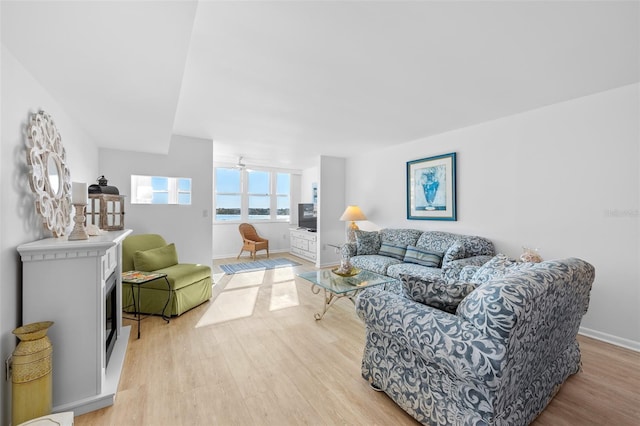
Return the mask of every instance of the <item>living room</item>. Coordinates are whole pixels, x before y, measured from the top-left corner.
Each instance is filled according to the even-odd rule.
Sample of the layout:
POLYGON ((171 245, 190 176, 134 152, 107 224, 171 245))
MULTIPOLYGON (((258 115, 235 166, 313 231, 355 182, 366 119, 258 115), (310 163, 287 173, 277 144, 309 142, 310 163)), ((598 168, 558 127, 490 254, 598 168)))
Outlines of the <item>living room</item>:
MULTIPOLYGON (((556 2, 574 6, 562 12, 581 15, 587 3, 604 9, 586 13, 585 22, 597 22, 600 30, 610 33, 609 44, 576 46, 577 61, 565 76, 559 66, 557 76, 544 67, 525 77, 513 77, 515 87, 538 86, 547 93, 560 92, 563 98, 504 111, 487 109, 484 118, 467 121, 457 127, 429 128, 408 132, 401 140, 386 144, 372 138, 371 146, 346 155, 342 205, 359 204, 369 220, 358 224, 364 230, 400 227, 436 230, 483 236, 494 242, 498 251, 517 258, 525 245, 539 248, 543 259, 579 257, 595 265, 596 273, 589 309, 582 321, 581 334, 636 351, 640 350, 640 267, 640 205, 639 99, 638 66, 638 2, 556 2), (415 221, 406 219, 406 162, 452 152, 457 154, 457 197, 458 217, 456 221, 415 221), (585 87, 573 86, 572 94, 560 88, 574 81, 593 82, 585 87), (526 80, 536 73, 557 77, 543 82, 526 80), (621 21, 597 20, 599 12, 617 18, 621 21), (597 69, 593 64, 614 64, 597 69), (593 54, 589 62, 578 62, 593 54)), ((139 109, 139 133, 118 134, 119 127, 127 131, 136 127, 129 122, 112 122, 106 105, 117 102, 108 97, 91 99, 98 81, 84 80, 65 65, 64 55, 77 55, 82 52, 53 50, 53 66, 46 70, 38 68, 39 61, 29 62, 26 48, 40 37, 26 37, 25 31, 38 35, 38 28, 52 30, 46 19, 56 15, 35 13, 42 4, 34 2, 22 9, 17 2, 2 2, 2 142, 0 168, 2 174, 1 231, 3 285, 0 291, 0 354, 4 361, 16 347, 12 330, 21 324, 21 266, 16 246, 46 237, 33 208, 33 199, 26 176, 24 127, 30 115, 42 108, 53 116, 62 136, 73 181, 92 182, 103 174, 126 195, 128 191, 131 173, 193 177, 193 205, 186 209, 127 205, 126 226, 138 233, 159 231, 180 247, 181 257, 210 265, 212 260, 238 253, 237 223, 231 232, 212 222, 212 162, 232 164, 239 153, 222 143, 216 146, 214 134, 185 136, 173 128, 182 80, 156 118, 130 98, 123 107, 135 122, 133 111, 139 109), (85 94, 81 102, 60 92, 57 81, 69 74, 85 94), (95 108, 97 119, 90 122, 77 119, 79 109, 95 108), (156 146, 133 145, 137 141, 155 140, 156 146)), ((407 117, 416 115, 428 123, 440 108, 439 99, 430 111, 404 110, 386 95, 402 86, 403 74, 392 77, 391 89, 384 87, 367 98, 369 102, 394 104, 398 114, 368 117, 380 125, 396 126, 407 117)), ((314 153, 303 163, 278 165, 301 174, 320 165, 322 155, 338 159, 337 151, 321 154, 323 142, 316 142, 314 153)), ((459 82, 465 91, 483 84, 482 78, 512 62, 506 60, 484 69, 479 59, 476 79, 459 82)), ((264 167, 277 161, 268 157, 255 134, 247 135, 255 150, 246 153, 264 167)), ((9 424, 10 382, 3 380, 0 389, 2 424, 9 424)), ((277 236, 282 251, 287 251, 281 235, 290 224, 264 226, 264 232, 277 236)), ((188 46, 197 3, 192 2, 184 43, 188 46)), ((122 91, 129 89, 125 76, 114 73, 109 84, 122 82, 122 91)), ((163 48, 186 56, 188 47, 167 45, 163 48)), ((586 28, 567 19, 568 32, 586 28)), ((523 50, 514 62, 540 52, 523 50)), ((480 102, 476 99, 453 99, 459 104, 480 102)), ((597 32, 575 36, 597 40, 597 32)), ((547 48, 558 40, 543 40, 547 48)), ((336 214, 334 226, 343 227, 336 214)), ((500 92, 494 98, 510 97, 500 92)), ((271 148, 280 153, 285 147, 271 148)))

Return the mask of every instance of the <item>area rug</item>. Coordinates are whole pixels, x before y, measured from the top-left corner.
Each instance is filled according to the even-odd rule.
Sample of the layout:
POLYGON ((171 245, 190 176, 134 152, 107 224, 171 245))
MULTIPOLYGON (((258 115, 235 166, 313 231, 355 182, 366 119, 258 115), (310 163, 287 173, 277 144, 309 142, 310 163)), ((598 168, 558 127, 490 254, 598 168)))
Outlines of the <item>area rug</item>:
POLYGON ((227 264, 220 265, 220 267, 227 275, 245 272, 249 272, 272 269, 295 266, 299 266, 301 264, 286 258, 276 258, 274 259, 268 259, 250 262, 227 264))

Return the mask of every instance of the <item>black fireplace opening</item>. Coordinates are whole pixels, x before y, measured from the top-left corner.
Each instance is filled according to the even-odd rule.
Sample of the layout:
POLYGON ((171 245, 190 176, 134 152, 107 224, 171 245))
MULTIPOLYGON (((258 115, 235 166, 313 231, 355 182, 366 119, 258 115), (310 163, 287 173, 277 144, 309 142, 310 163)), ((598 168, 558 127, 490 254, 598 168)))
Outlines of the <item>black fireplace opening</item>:
POLYGON ((114 271, 107 280, 105 287, 105 344, 106 352, 105 367, 108 365, 110 357, 113 351, 117 337, 117 322, 116 275, 114 271))

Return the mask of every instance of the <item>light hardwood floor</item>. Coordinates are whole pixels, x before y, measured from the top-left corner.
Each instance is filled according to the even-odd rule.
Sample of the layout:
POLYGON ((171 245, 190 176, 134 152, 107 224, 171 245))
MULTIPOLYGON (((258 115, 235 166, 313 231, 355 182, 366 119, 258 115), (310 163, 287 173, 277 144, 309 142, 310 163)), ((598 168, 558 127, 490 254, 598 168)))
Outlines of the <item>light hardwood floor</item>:
MULTIPOLYGON (((364 340, 364 326, 355 314, 353 304, 346 299, 338 301, 321 321, 315 321, 313 315, 322 308, 322 294, 312 294, 309 282, 294 277, 296 273, 313 269, 312 264, 291 256, 302 266, 217 277, 213 298, 208 302, 166 323, 158 317, 143 319, 141 338, 137 341, 134 323, 116 401, 113 406, 75 417, 75 425, 320 425, 413 425, 418 424, 383 393, 374 392, 360 376, 360 363, 364 340)), ((637 425, 640 418, 640 354, 580 336, 583 358, 583 372, 569 378, 549 406, 534 422, 534 426, 590 425, 637 425)), ((225 259, 214 264, 232 263, 236 259, 225 259)), ((214 273, 222 272, 215 265, 214 273)))

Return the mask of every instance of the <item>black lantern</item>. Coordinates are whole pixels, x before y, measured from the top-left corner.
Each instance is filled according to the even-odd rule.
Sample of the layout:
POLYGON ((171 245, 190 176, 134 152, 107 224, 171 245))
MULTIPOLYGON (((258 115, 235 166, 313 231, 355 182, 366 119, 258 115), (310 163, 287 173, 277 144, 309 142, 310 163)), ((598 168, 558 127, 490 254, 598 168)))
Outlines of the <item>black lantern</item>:
POLYGON ((97 179, 98 185, 93 184, 89 186, 88 191, 89 194, 104 194, 119 195, 119 191, 117 187, 107 185, 108 181, 103 174, 97 179))
POLYGON ((93 224, 104 230, 111 231, 124 229, 124 216, 125 210, 124 195, 119 195, 119 191, 117 187, 107 185, 108 181, 103 175, 97 179, 98 185, 90 185, 88 189, 89 197, 89 202, 86 209, 86 220, 87 224, 93 224))

